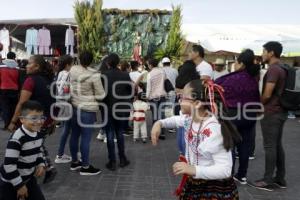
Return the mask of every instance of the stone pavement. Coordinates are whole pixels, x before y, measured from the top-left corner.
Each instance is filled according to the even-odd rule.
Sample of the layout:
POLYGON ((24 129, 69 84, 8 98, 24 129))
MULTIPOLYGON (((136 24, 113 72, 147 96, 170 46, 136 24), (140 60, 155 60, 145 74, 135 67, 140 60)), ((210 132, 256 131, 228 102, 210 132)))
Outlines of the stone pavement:
MULTIPOLYGON (((42 185, 42 189, 45 195, 47 200, 146 200, 163 200, 176 199, 172 194, 180 179, 172 175, 171 168, 172 164, 177 160, 177 154, 175 134, 169 134, 166 141, 160 141, 159 145, 155 148, 148 143, 146 144, 138 143, 134 144, 131 137, 126 137, 126 152, 131 162, 130 166, 124 169, 119 169, 115 172, 111 172, 105 169, 105 164, 107 161, 107 152, 105 143, 97 141, 95 133, 91 148, 91 162, 94 166, 99 167, 103 170, 102 174, 97 176, 80 176, 78 173, 69 171, 69 164, 62 164, 56 165, 58 172, 57 178, 51 183, 46 185, 42 185)), ((241 200, 300 200, 300 174, 299 170, 300 164, 300 123, 296 120, 290 120, 285 124, 284 135, 284 144, 286 151, 286 158, 288 189, 271 192, 264 192, 248 186, 238 186, 241 200)), ((250 162, 248 179, 255 180, 262 177, 264 165, 264 154, 262 150, 262 140, 259 123, 257 127, 256 159, 250 162)), ((58 146, 60 129, 58 129, 56 134, 47 139, 47 145, 53 158, 55 157, 58 146)), ((10 134, 1 130, 0 135, 0 160, 3 161, 4 151, 6 142, 10 134)), ((65 152, 69 153, 68 145, 65 152)))

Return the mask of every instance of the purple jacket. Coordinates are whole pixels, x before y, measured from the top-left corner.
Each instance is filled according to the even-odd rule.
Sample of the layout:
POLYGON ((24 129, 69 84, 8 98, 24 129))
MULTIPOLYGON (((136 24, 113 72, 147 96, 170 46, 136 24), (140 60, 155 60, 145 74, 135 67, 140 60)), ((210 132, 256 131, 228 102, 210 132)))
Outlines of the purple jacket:
POLYGON ((259 89, 258 83, 254 76, 252 77, 244 70, 240 71, 237 71, 221 77, 216 80, 215 82, 223 87, 225 91, 224 94, 225 99, 229 108, 237 108, 238 103, 240 103, 242 107, 244 105, 247 103, 253 102, 258 103, 260 102, 260 98, 259 89))

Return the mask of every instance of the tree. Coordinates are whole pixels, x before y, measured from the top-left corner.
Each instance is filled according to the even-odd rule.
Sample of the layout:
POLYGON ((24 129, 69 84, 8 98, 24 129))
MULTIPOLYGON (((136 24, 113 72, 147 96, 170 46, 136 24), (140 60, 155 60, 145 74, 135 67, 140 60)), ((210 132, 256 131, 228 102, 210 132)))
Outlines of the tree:
POLYGON ((183 35, 181 31, 181 23, 182 17, 181 13, 182 9, 181 6, 175 6, 177 7, 172 6, 173 12, 170 24, 170 29, 166 45, 167 46, 163 49, 158 49, 154 54, 155 58, 160 60, 164 57, 169 57, 172 61, 179 62, 182 54, 184 43, 184 39, 183 35))
POLYGON ((103 24, 102 7, 103 3, 102 0, 94 0, 92 4, 88 1, 81 1, 77 0, 74 7, 75 11, 75 19, 78 25, 79 45, 79 51, 84 51, 86 50, 92 52, 94 56, 94 62, 100 61, 103 44, 103 24))

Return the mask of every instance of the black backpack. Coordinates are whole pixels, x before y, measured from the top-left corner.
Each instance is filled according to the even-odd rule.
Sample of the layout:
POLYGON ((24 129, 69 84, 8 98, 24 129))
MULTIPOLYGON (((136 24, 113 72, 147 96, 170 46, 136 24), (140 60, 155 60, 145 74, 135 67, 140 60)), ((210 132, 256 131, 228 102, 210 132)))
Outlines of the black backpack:
POLYGON ((285 110, 293 111, 294 110, 299 110, 300 108, 300 68, 298 67, 290 67, 289 65, 285 64, 280 66, 286 71, 287 77, 286 76, 285 86, 283 91, 279 97, 281 105, 285 110))

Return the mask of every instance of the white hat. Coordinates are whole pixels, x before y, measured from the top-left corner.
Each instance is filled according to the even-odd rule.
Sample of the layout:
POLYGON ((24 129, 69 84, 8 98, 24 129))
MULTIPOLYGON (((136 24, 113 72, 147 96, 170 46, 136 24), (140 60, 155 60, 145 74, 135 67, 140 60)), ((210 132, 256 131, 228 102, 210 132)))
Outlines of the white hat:
POLYGON ((164 57, 161 62, 164 64, 165 63, 171 63, 170 59, 168 57, 164 57))
POLYGON ((225 60, 221 58, 217 58, 214 64, 217 65, 225 65, 225 60))

